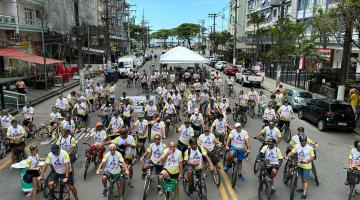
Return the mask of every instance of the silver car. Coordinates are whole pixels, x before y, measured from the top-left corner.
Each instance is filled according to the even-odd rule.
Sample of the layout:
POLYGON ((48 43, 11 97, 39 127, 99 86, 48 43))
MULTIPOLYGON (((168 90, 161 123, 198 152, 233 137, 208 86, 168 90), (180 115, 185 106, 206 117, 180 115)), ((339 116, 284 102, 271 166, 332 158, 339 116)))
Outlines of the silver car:
POLYGON ((290 89, 286 90, 285 97, 289 102, 289 103, 293 108, 294 109, 298 109, 302 107, 306 104, 306 102, 312 99, 313 99, 313 97, 311 93, 305 90, 298 88, 292 88, 294 89, 290 89))

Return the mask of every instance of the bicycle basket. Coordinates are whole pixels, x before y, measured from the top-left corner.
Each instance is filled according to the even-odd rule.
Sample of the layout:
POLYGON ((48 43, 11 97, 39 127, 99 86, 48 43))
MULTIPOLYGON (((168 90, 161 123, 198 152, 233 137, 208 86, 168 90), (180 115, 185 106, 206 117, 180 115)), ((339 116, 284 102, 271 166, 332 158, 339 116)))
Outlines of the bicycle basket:
POLYGON ((175 179, 171 179, 169 180, 164 180, 162 186, 162 190, 163 188, 164 192, 174 192, 176 188, 177 184, 177 181, 175 179))
POLYGON ((350 184, 354 185, 359 184, 360 180, 360 174, 356 173, 348 172, 347 175, 347 182, 350 184))

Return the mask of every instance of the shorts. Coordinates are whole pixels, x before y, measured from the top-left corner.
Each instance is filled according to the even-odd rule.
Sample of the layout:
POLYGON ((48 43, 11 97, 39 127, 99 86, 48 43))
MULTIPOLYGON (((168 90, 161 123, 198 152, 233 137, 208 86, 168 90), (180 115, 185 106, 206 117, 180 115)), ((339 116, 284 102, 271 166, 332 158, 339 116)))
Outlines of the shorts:
POLYGON ((243 150, 237 150, 237 148, 235 147, 230 147, 230 151, 234 152, 235 153, 237 157, 240 161, 244 159, 245 153, 247 151, 243 150))
POLYGON ((279 168, 278 166, 270 165, 272 166, 267 166, 266 169, 268 174, 270 175, 272 171, 272 169, 276 169, 278 172, 279 168))
POLYGON ((179 175, 179 173, 171 174, 165 167, 164 169, 169 175, 170 179, 178 179, 179 175))
POLYGON ((312 170, 308 169, 304 169, 299 167, 298 170, 299 175, 305 180, 308 181, 310 178, 310 171, 312 170))
POLYGON ((33 122, 33 118, 29 119, 25 119, 23 122, 23 126, 27 127, 29 124, 31 119, 33 122))
POLYGON ((37 170, 27 170, 26 173, 31 175, 32 178, 37 177, 41 176, 40 175, 39 171, 37 170))
MULTIPOLYGON (((65 178, 65 174, 60 174, 55 171, 51 171, 50 176, 49 182, 57 182, 60 180, 58 179, 62 179, 65 178)), ((67 180, 66 185, 70 185, 70 186, 74 185, 74 181, 72 172, 69 173, 68 182, 67 180)))
POLYGON ((124 177, 124 175, 123 177, 120 173, 118 174, 113 174, 109 172, 106 172, 104 175, 108 177, 110 179, 114 180, 116 182, 122 181, 124 177))
POLYGON ((180 141, 178 141, 177 148, 179 150, 182 152, 183 155, 188 148, 188 145, 185 144, 180 141))
POLYGON ((130 127, 131 121, 131 117, 123 117, 123 121, 125 126, 130 127))
POLYGON ((73 164, 76 160, 76 154, 74 153, 69 155, 70 159, 70 163, 73 164))
POLYGON ((154 164, 150 159, 149 163, 151 166, 152 164, 155 170, 155 172, 157 175, 160 174, 163 169, 163 165, 160 165, 154 164))
POLYGON ((24 152, 25 148, 25 142, 21 142, 19 143, 10 143, 10 148, 12 149, 19 148, 18 150, 19 152, 22 148, 24 152))
POLYGON ((79 119, 80 118, 82 122, 87 122, 88 118, 88 114, 84 115, 78 115, 79 119))
POLYGON ((89 100, 90 104, 94 104, 94 99, 89 99, 88 102, 89 100))
POLYGON ((223 143, 227 142, 223 140, 225 140, 225 135, 227 134, 223 133, 215 133, 215 136, 218 138, 219 142, 223 143))
POLYGON ((140 143, 144 144, 145 143, 147 138, 146 137, 144 138, 138 138, 138 143, 140 143))
POLYGON ((200 93, 200 90, 196 89, 195 91, 196 93, 200 93))

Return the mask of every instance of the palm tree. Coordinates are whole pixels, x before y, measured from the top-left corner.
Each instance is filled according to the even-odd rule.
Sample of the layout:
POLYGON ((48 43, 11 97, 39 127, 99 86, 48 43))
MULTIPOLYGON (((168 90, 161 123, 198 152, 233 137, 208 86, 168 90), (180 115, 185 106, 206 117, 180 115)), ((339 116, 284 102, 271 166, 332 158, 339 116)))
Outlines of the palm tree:
POLYGON ((252 13, 250 16, 250 25, 251 23, 254 27, 254 31, 256 43, 256 55, 254 61, 254 62, 259 59, 260 55, 260 47, 259 49, 261 38, 261 33, 260 24, 264 23, 265 21, 265 16, 260 13, 252 13))

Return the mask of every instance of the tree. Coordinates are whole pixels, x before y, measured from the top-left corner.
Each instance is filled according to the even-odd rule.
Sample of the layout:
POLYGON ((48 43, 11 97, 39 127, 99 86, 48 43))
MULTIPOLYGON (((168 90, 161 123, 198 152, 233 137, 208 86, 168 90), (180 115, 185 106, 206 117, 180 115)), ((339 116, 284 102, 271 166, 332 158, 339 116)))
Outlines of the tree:
POLYGON ((254 27, 254 33, 256 44, 256 54, 254 62, 260 58, 260 47, 259 49, 261 38, 261 33, 260 24, 261 24, 265 22, 265 16, 261 14, 257 13, 253 13, 250 15, 250 19, 249 21, 254 27))
POLYGON ((157 39, 162 40, 163 44, 163 47, 166 48, 167 48, 167 44, 166 46, 167 39, 171 36, 171 31, 167 29, 161 29, 157 31, 152 34, 152 38, 153 38, 157 39))
POLYGON ((197 24, 189 23, 184 23, 180 25, 176 28, 176 34, 178 38, 178 39, 182 40, 187 43, 190 49, 191 49, 191 42, 193 38, 197 36, 197 35, 200 31, 201 30, 201 26, 197 24))
POLYGON ((129 24, 130 32, 130 37, 136 41, 138 42, 142 41, 143 37, 143 34, 147 31, 142 26, 134 24, 129 24))
POLYGON ((211 33, 209 36, 209 40, 210 40, 212 45, 215 52, 218 52, 219 45, 226 47, 231 43, 232 36, 229 32, 225 31, 221 31, 223 32, 219 32, 211 33))

